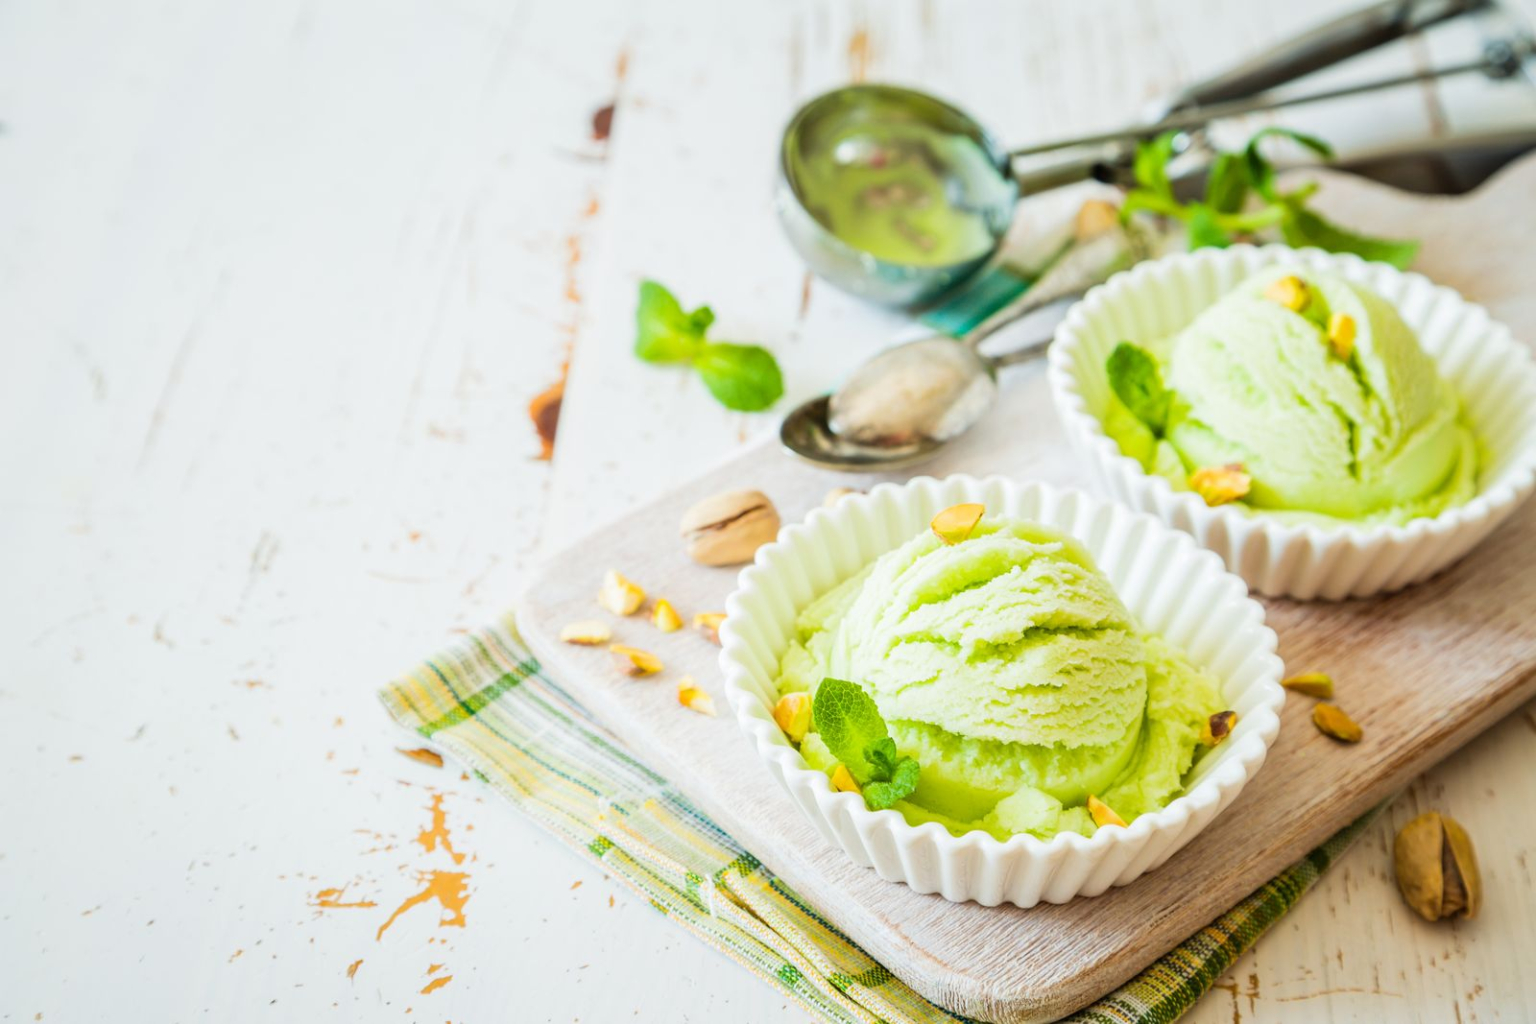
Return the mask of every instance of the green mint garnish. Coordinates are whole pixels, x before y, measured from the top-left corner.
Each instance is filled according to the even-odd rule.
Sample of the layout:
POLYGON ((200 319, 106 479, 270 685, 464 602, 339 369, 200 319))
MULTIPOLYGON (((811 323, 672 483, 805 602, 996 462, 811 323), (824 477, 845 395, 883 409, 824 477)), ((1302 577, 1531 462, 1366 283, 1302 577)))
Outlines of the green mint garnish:
POLYGON ((694 360, 695 367, 713 396, 729 409, 740 411, 760 411, 771 406, 782 396, 784 389, 780 368, 772 354, 760 346, 728 343, 709 343, 704 346, 694 360))
POLYGON ((1129 342, 1120 342, 1112 352, 1106 362, 1106 369, 1111 389, 1126 408, 1158 437, 1162 437, 1166 429, 1174 393, 1164 385, 1156 359, 1145 350, 1129 342))
POLYGON ((760 346, 710 342, 705 336, 715 317, 707 305, 686 313, 676 298, 665 287, 653 281, 641 282, 636 318, 635 355, 644 361, 660 364, 692 364, 713 396, 726 407, 738 411, 760 411, 772 405, 783 393, 782 374, 772 354, 760 346))
POLYGON ((1419 241, 1383 239, 1357 234, 1332 223, 1314 212, 1297 206, 1281 224, 1282 234, 1287 244, 1298 247, 1313 246, 1329 251, 1354 253, 1367 260, 1384 262, 1404 270, 1412 261, 1419 248, 1419 241))
POLYGON ((1332 224, 1305 205, 1318 187, 1314 181, 1284 193, 1278 188, 1275 166, 1264 151, 1263 142, 1271 138, 1284 138, 1329 159, 1334 152, 1322 139, 1275 125, 1256 132, 1241 151, 1218 153, 1207 172, 1203 199, 1182 203, 1175 197, 1168 173, 1179 132, 1166 132, 1138 145, 1132 168, 1136 186, 1128 191, 1122 206, 1122 218, 1141 211, 1174 218, 1186 224, 1190 248, 1223 247, 1266 230, 1277 229, 1286 243, 1297 247, 1312 246, 1335 252, 1348 252, 1403 268, 1413 260, 1418 248, 1418 242, 1364 236, 1332 224))
POLYGON ((813 727, 832 754, 842 762, 859 783, 867 806, 873 810, 886 809, 915 791, 921 768, 915 759, 899 755, 885 722, 873 700, 858 684, 826 677, 818 687, 812 705, 813 727))

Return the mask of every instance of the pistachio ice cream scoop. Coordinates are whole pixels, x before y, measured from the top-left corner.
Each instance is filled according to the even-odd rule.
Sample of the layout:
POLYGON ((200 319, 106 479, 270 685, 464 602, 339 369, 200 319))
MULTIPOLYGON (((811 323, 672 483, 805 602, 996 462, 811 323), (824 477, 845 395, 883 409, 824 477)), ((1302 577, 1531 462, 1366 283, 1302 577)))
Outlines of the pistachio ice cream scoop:
MULTIPOLYGON (((912 822, 936 821, 958 834, 980 828, 1001 837, 1025 831, 1045 838, 1063 830, 1091 833, 1096 827, 1085 804, 1093 794, 1128 822, 1177 796, 1196 754, 1202 727, 1221 706, 1216 681, 1159 638, 1143 632, 1081 544, 1047 527, 1020 520, 985 518, 955 544, 926 531, 808 606, 797 619, 797 638, 781 663, 780 692, 814 692, 825 678, 855 681, 872 697, 901 755, 921 763, 921 778, 910 798, 895 805, 912 822)), ((812 730, 800 746, 809 764, 831 772, 837 760, 812 730)))
POLYGON ((1106 416, 1106 431, 1149 471, 1166 476, 1175 487, 1199 490, 1211 501, 1236 498, 1249 508, 1313 521, 1391 524, 1433 515, 1470 499, 1476 491, 1478 453, 1455 392, 1391 304, 1363 287, 1329 274, 1302 274, 1276 267, 1245 281, 1170 339, 1135 339, 1161 368, 1151 386, 1166 388, 1166 406, 1150 415, 1111 367, 1111 383, 1117 395, 1106 416), (1224 466, 1240 472, 1238 490, 1214 497, 1201 484, 1224 466))

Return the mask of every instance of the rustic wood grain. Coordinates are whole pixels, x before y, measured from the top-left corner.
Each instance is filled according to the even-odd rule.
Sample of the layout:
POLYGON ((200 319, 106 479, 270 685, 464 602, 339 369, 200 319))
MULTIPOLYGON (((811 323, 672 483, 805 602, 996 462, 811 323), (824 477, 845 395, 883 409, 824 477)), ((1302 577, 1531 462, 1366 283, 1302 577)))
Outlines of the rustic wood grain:
MULTIPOLYGON (((1344 747, 1310 726, 1310 700, 1292 697, 1266 767, 1221 818, 1159 870, 1101 897, 1027 910, 958 905, 881 880, 824 842, 772 782, 750 744, 728 720, 711 721, 679 710, 673 690, 678 674, 692 674, 718 691, 717 651, 692 634, 660 635, 638 616, 621 624, 621 639, 657 651, 670 671, 652 682, 620 681, 602 653, 559 645, 553 638, 561 624, 591 614, 596 583, 606 568, 618 568, 689 613, 722 608, 735 574, 692 565, 674 534, 682 511, 701 496, 746 485, 767 491, 792 522, 849 479, 801 466, 768 443, 748 451, 557 556, 531 585, 519 621, 534 651, 627 742, 856 940, 926 996, 961 1013, 1008 1023, 1053 1019, 1112 988, 1347 823, 1536 694, 1536 578, 1530 554, 1536 544, 1536 505, 1527 505, 1462 563, 1428 583, 1388 598, 1340 603, 1266 603, 1291 670, 1326 669, 1338 679, 1338 699, 1366 729, 1362 744, 1344 747)), ((1536 327, 1525 288, 1532 264, 1522 247, 1526 225, 1508 215, 1513 200, 1536 190, 1536 158, 1529 158, 1471 197, 1443 200, 1406 196, 1340 176, 1330 176, 1323 193, 1362 227, 1410 224, 1425 241, 1424 273, 1459 287, 1528 339, 1536 327), (1471 245, 1507 258, 1473 261, 1470 276, 1466 249, 1471 245)), ((932 468, 935 474, 972 471, 1081 483, 1079 469, 1063 449, 1041 373, 1035 370, 1012 381, 999 413, 932 468)))

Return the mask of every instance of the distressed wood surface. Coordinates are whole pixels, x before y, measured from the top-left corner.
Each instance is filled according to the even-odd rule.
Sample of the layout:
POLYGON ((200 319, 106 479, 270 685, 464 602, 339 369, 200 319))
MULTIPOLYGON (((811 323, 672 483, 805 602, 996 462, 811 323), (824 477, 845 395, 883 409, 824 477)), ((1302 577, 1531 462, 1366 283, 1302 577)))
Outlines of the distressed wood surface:
MULTIPOLYGON (((1018 143, 1115 124, 1159 92, 1224 65, 1345 6, 1329 0, 1260 6, 1189 0, 1078 3, 810 0, 755 5, 615 0, 278 0, 257 4, 21 0, 0 6, 0 518, 0 631, 9 670, 0 682, 0 746, 12 783, 0 789, 0 948, 7 954, 0 1020, 252 1019, 804 1021, 785 995, 710 953, 456 773, 403 758, 372 697, 380 681, 505 607, 528 581, 534 560, 741 449, 772 421, 722 412, 693 381, 629 360, 634 281, 652 275, 719 312, 722 336, 768 343, 781 357, 794 401, 821 390, 905 324, 806 279, 769 212, 774 138, 800 99, 853 78, 899 79, 946 93, 1018 143), (542 462, 524 407, 563 374, 571 370, 554 462, 542 462)), ((1495 918, 1439 929, 1411 919, 1380 875, 1390 832, 1386 822, 1193 1013, 1196 1020, 1523 1019, 1536 997, 1523 936, 1495 918)), ((1424 805, 1452 809, 1476 835, 1501 905, 1536 904, 1525 809, 1536 802, 1536 714, 1527 708, 1412 785, 1391 815, 1399 823, 1424 805)), ((1472 79, 1288 115, 1347 148, 1533 116, 1528 95, 1472 79)), ((1476 32, 1467 28, 1364 61, 1334 79, 1458 58, 1476 32)))
MULTIPOLYGON (((593 614, 596 583, 614 567, 689 614, 722 608, 735 573, 691 564, 675 534, 684 509, 708 494, 747 487, 764 490, 793 522, 823 501, 832 475, 786 458, 770 440, 551 558, 519 609, 521 631, 540 658, 630 745, 853 938, 924 995, 961 1014, 1011 1024, 1053 1020, 1110 990, 1341 828, 1536 695, 1536 578, 1529 552, 1536 548, 1536 505, 1527 505, 1464 562, 1426 584, 1386 598, 1340 603, 1266 602, 1289 671, 1327 670, 1338 682, 1338 702, 1360 722, 1367 738, 1358 746, 1340 745, 1311 727, 1309 699, 1288 700, 1281 733, 1259 775, 1221 817, 1160 869, 1101 897, 1027 909, 954 904, 881 880, 820 837, 762 765, 751 742, 732 725, 686 713, 676 704, 676 678, 710 680, 723 709, 714 649, 697 635, 662 635, 640 617, 621 622, 620 641, 655 651, 669 671, 637 683, 619 676, 605 651, 559 644, 560 626, 593 614)), ((1438 279, 1453 279, 1524 339, 1536 335, 1536 313, 1526 287, 1536 263, 1520 246, 1529 225, 1507 215, 1536 195, 1536 156, 1530 156, 1470 197, 1449 200, 1407 196, 1337 175, 1320 176, 1330 202, 1368 230, 1412 222, 1425 243, 1420 269, 1438 279), (1516 256, 1487 266, 1468 248, 1468 237, 1482 250, 1516 256)), ((937 476, 961 472, 1083 483, 1051 408, 1043 373, 1020 374, 979 433, 925 469, 937 476)), ((1498 904, 1475 925, 1516 935, 1536 934, 1536 907, 1498 904)))

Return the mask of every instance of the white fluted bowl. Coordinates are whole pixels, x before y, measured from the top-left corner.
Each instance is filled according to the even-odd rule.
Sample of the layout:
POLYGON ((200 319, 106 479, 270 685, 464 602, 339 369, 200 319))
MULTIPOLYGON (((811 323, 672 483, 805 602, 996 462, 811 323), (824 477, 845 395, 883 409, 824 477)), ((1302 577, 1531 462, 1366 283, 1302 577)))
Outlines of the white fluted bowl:
POLYGON ((826 839, 886 879, 955 901, 1032 906, 1041 901, 1058 903, 1127 883, 1164 862, 1229 805, 1261 765, 1278 730, 1284 695, 1275 635, 1240 579, 1224 570, 1219 559, 1150 516, 1042 483, 952 476, 943 480, 922 477, 902 485, 886 484, 811 513, 804 523, 786 526, 741 574, 720 633, 725 687, 736 717, 774 776, 826 839), (794 636, 795 617, 804 606, 878 557, 926 530, 937 511, 962 502, 981 502, 990 513, 1025 518, 1055 527, 1083 542, 1142 628, 1162 635, 1219 678, 1227 706, 1240 713, 1233 736, 1200 760, 1185 793, 1157 812, 1140 816, 1127 828, 1101 828, 1090 838, 1067 832, 1047 841, 1021 834, 1004 842, 979 830, 957 838, 934 822, 913 827, 896 810, 870 811, 859 795, 833 791, 826 774, 810 768, 772 719, 779 662, 794 636))
POLYGON ((1427 578, 1463 557, 1528 498, 1536 481, 1536 369, 1530 351, 1482 308, 1424 277, 1350 255, 1281 246, 1234 246, 1166 257, 1140 265, 1093 289, 1071 310, 1058 331, 1049 354, 1049 380, 1056 408, 1073 449, 1088 463, 1110 496, 1193 535, 1260 593, 1299 599, 1361 597, 1393 591, 1427 578), (1104 363, 1117 342, 1163 338, 1178 331, 1251 274, 1276 265, 1335 274, 1370 289, 1393 304, 1458 394, 1482 455, 1476 496, 1466 504, 1399 526, 1291 524, 1239 506, 1208 506, 1196 493, 1175 490, 1164 477, 1148 473, 1105 433, 1102 419, 1110 394, 1104 363))

